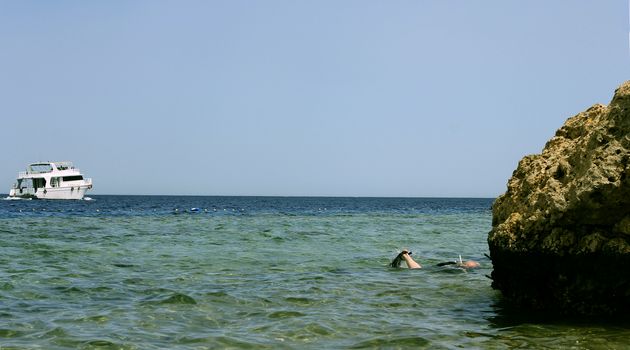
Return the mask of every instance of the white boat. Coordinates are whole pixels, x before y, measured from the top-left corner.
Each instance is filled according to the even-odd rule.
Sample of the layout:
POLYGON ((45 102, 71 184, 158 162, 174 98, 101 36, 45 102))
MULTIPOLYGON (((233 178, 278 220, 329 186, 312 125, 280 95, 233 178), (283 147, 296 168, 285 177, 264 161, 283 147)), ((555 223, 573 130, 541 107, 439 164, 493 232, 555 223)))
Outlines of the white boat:
POLYGON ((49 199, 82 199, 88 189, 92 189, 92 179, 88 178, 84 178, 79 169, 75 168, 71 162, 41 162, 30 164, 27 168, 27 170, 18 174, 17 180, 13 185, 9 193, 9 198, 26 198, 49 199))

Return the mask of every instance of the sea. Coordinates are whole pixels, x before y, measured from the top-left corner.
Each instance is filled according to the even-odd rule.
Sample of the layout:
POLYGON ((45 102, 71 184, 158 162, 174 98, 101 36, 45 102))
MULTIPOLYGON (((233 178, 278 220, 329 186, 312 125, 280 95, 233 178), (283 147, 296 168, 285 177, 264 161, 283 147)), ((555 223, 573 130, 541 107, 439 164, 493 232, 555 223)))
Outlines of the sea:
POLYGON ((91 196, 82 201, 0 200, 0 349, 462 349, 622 349, 630 346, 630 325, 621 321, 565 319, 530 313, 508 307, 499 293, 491 288, 487 235, 491 228, 491 198, 360 198, 165 196, 91 196), (423 269, 392 268, 387 265, 403 249, 409 249, 423 269), (480 262, 480 269, 466 270, 451 266, 436 267, 437 263, 461 259, 480 262))

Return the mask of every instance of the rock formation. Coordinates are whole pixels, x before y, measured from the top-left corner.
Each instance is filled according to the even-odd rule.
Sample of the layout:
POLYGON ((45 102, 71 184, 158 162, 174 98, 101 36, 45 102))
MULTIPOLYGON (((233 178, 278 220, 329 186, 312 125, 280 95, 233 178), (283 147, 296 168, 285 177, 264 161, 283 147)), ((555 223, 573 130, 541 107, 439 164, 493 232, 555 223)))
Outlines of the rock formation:
POLYGON ((488 240, 493 267, 492 286, 501 291, 508 302, 531 309, 551 311, 564 314, 602 315, 619 314, 630 311, 630 176, 629 168, 630 150, 630 81, 619 86, 609 106, 598 104, 568 119, 545 146, 541 154, 526 156, 521 160, 508 183, 507 192, 499 197, 493 205, 493 221, 488 240))

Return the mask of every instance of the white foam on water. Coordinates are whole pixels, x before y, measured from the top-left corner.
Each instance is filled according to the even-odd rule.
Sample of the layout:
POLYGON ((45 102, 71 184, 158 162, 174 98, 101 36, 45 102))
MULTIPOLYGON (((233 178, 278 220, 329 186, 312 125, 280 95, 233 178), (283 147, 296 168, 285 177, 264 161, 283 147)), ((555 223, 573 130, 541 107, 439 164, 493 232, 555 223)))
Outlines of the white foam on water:
POLYGON ((4 198, 2 199, 4 200, 32 200, 32 198, 13 197, 8 196, 4 198))

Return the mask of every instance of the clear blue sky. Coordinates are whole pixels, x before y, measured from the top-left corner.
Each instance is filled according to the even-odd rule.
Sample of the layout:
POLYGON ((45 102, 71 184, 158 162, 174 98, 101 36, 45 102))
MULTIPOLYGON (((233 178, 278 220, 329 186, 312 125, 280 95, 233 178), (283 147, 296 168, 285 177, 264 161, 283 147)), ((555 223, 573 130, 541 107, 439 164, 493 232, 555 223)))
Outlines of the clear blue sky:
POLYGON ((93 194, 300 195, 333 196, 436 196, 493 197, 505 191, 508 179, 522 156, 538 152, 566 119, 596 103, 608 103, 616 86, 630 78, 628 7, 627 1, 486 1, 448 0, 380 1, 360 0, 328 1, 6 1, 0 2, 0 75, 1 151, 0 192, 7 193, 18 172, 37 160, 71 160, 94 180, 93 194))

